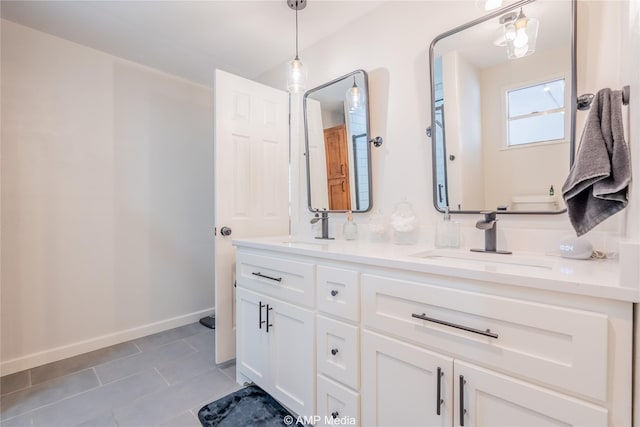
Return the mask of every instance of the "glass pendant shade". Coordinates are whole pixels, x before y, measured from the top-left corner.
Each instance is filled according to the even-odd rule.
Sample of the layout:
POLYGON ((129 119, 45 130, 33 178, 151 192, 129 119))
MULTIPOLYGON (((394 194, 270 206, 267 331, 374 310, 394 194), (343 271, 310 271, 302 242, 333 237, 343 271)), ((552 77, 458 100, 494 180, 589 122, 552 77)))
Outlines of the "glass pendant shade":
POLYGON ((346 95, 346 99, 348 110, 351 112, 357 111, 363 105, 364 99, 364 94, 362 90, 357 85, 355 81, 355 76, 354 78, 354 82, 352 87, 347 90, 346 95))
POLYGON ((290 62, 287 72, 287 88, 290 93, 297 93, 305 91, 307 80, 307 69, 296 55, 296 58, 290 62))
POLYGON ((539 23, 538 19, 532 18, 528 18, 521 15, 513 26, 509 25, 505 26, 505 38, 507 41, 507 54, 509 59, 515 59, 524 57, 532 54, 535 52, 539 23))
POLYGON ((504 25, 504 39, 508 42, 513 42, 515 39, 517 35, 516 29, 514 24, 513 23, 509 23, 504 25))

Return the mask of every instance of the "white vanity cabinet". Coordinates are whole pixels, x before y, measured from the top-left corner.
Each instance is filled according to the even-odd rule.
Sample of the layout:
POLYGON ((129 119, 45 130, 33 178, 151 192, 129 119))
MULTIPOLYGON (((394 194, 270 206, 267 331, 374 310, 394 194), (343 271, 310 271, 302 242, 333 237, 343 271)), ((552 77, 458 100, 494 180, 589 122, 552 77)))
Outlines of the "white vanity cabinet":
POLYGON ((314 251, 309 243, 301 250, 266 244, 239 246, 237 253, 237 378, 255 382, 299 415, 318 415, 317 425, 334 424, 331 419, 343 419, 351 425, 373 426, 593 426, 628 427, 632 420, 632 350, 634 293, 623 299, 624 290, 590 289, 583 293, 570 281, 566 286, 554 276, 542 285, 526 274, 497 274, 452 268, 444 271, 436 265, 405 259, 388 261, 376 255, 355 255, 353 245, 341 252, 339 245, 326 244, 314 251))
POLYGON ((427 420, 424 425, 471 426, 627 426, 631 421, 631 385, 629 373, 631 368, 631 304, 504 288, 493 284, 454 280, 429 275, 386 274, 382 271, 361 276, 363 339, 362 362, 363 391, 362 410, 363 426, 416 426, 416 420, 427 420))
POLYGON ((236 372, 241 382, 251 381, 258 385, 295 413, 302 416, 311 416, 315 414, 315 370, 314 333, 315 315, 312 309, 298 305, 300 301, 306 301, 305 292, 290 290, 299 288, 301 272, 308 273, 304 286, 313 286, 313 272, 315 267, 311 264, 290 262, 284 258, 245 254, 239 250, 237 260, 236 320, 236 372), (295 304, 286 301, 287 299, 299 302, 295 304), (277 295, 283 299, 277 298, 270 295, 277 295))

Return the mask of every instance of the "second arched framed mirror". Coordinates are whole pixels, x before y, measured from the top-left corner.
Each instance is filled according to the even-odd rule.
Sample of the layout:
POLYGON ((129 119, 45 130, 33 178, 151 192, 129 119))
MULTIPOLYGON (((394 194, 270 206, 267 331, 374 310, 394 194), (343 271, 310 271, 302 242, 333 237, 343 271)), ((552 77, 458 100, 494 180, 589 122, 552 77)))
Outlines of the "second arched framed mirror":
POLYGON ((311 211, 341 211, 368 212, 372 207, 371 151, 370 144, 368 76, 364 70, 356 70, 306 92, 303 99, 307 176, 308 206, 311 211))
POLYGON ((442 212, 447 206, 452 213, 477 213, 481 211, 522 214, 557 214, 565 211, 560 189, 568 174, 574 151, 576 103, 576 1, 522 0, 440 35, 433 40, 430 51, 432 108, 433 198, 436 209, 442 212))

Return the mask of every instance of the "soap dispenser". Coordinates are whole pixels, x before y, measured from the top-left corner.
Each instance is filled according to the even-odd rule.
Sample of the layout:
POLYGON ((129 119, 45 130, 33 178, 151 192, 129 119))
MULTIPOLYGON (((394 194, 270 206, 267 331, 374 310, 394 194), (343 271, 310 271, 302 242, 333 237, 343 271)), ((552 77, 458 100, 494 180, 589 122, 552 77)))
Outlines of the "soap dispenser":
POLYGON ((436 227, 435 244, 436 248, 456 248, 460 247, 460 226, 458 222, 452 220, 449 212, 449 208, 445 206, 445 212, 441 221, 438 222, 436 227))
POLYGON ((343 226, 343 235, 346 240, 356 240, 358 235, 356 222, 353 221, 352 211, 348 211, 347 219, 343 226))

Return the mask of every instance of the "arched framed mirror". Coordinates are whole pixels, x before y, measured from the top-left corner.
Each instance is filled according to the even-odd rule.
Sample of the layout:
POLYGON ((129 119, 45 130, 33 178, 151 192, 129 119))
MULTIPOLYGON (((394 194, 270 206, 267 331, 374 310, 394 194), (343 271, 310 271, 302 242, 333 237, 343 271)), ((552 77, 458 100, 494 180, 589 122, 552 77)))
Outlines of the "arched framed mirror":
POLYGON ((477 213, 481 211, 496 211, 509 214, 558 214, 566 211, 561 195, 561 187, 568 174, 574 154, 576 102, 576 1, 522 0, 444 33, 434 39, 430 49, 432 125, 430 129, 433 159, 433 201, 437 210, 443 212, 447 206, 452 213, 477 213))
POLYGON ((345 212, 343 211, 366 212, 372 208, 371 150, 370 145, 368 77, 364 70, 356 70, 306 92, 303 99, 307 175, 308 209, 313 211, 345 212))

